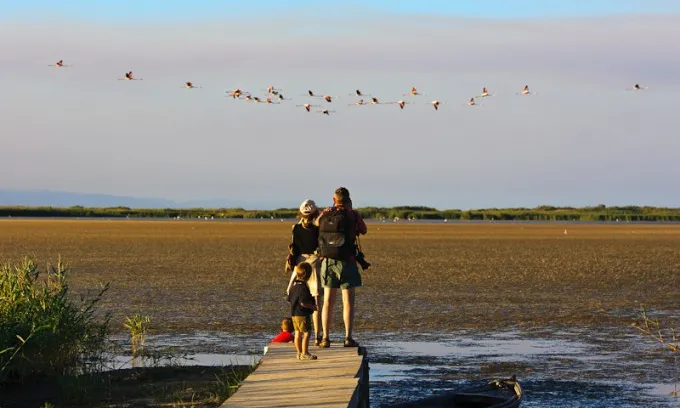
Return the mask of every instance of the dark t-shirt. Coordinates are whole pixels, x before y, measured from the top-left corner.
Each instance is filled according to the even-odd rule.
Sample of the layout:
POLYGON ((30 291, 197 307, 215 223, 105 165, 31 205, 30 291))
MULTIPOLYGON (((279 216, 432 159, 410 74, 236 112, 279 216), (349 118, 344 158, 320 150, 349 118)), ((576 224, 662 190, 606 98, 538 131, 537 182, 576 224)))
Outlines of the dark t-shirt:
POLYGON ((306 229, 302 224, 298 223, 293 226, 292 238, 293 246, 294 244, 295 255, 306 254, 312 254, 316 251, 318 244, 318 237, 319 229, 317 226, 311 225, 306 229))
POLYGON ((313 310, 302 307, 299 302, 303 302, 309 304, 314 304, 314 300, 306 283, 301 281, 295 280, 288 296, 288 300, 291 305, 291 316, 308 316, 313 314, 313 310))

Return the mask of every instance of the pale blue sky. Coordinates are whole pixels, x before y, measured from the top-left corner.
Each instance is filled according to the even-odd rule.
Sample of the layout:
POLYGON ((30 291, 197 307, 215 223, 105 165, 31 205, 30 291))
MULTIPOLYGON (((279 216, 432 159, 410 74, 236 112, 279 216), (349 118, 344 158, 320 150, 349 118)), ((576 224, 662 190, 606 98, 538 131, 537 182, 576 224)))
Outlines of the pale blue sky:
POLYGON ((677 127, 680 102, 680 1, 513 1, 464 2, 452 1, 392 1, 328 3, 320 9, 318 2, 298 1, 283 9, 279 2, 187 2, 122 0, 114 2, 67 2, 33 1, 0 3, 0 38, 4 38, 0 60, 0 74, 8 78, 0 95, 0 140, 0 188, 45 189, 170 198, 179 202, 213 197, 246 202, 258 207, 293 206, 308 197, 325 204, 336 186, 344 185, 351 189, 356 205, 428 205, 444 208, 609 204, 680 205, 677 127), (414 84, 427 94, 401 112, 395 105, 349 108, 350 92, 358 87, 385 100, 398 100, 414 84), (224 91, 237 86, 257 94, 270 83, 282 88, 292 103, 264 107, 224 98, 224 91), (332 117, 306 113, 296 106, 307 89, 343 97, 329 106, 336 111, 332 117), (475 108, 463 105, 484 86, 499 94, 475 108), (115 80, 129 69, 145 81, 129 82, 115 80), (515 94, 527 83, 537 94, 526 98, 515 94), (433 98, 446 102, 437 113, 425 103, 433 98), (55 69, 47 66, 62 58, 74 68, 55 69), (192 90, 178 88, 187 79, 205 87, 192 90), (642 93, 624 91, 635 83, 651 87, 642 93))

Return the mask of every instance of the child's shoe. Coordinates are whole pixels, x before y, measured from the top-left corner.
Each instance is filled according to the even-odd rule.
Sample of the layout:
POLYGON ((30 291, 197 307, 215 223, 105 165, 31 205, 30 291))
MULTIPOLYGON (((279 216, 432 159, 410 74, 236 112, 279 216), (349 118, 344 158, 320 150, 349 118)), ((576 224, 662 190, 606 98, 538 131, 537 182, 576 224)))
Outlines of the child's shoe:
POLYGON ((317 360, 317 356, 313 354, 307 353, 305 354, 300 354, 299 360, 317 360))

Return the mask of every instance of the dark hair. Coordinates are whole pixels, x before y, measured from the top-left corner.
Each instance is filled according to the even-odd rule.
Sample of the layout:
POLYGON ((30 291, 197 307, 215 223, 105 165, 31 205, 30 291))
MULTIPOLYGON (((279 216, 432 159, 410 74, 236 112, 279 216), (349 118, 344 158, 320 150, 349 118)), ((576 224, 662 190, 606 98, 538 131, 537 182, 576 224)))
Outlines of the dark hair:
POLYGON ((337 201, 341 203, 348 203, 350 200, 350 194, 347 188, 343 187, 338 187, 335 191, 334 195, 337 201))

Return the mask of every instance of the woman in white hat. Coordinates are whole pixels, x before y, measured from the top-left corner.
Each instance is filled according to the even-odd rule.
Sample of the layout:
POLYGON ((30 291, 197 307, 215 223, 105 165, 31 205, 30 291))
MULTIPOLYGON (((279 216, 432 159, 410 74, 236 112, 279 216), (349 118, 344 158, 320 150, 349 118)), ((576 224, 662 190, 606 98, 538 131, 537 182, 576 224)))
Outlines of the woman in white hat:
POLYGON ((294 269, 295 265, 304 262, 310 263, 313 272, 307 282, 311 295, 314 297, 318 310, 313 313, 312 317, 315 334, 315 345, 318 346, 322 336, 322 329, 319 312, 321 308, 320 300, 323 294, 319 276, 320 264, 317 254, 318 244, 318 226, 314 226, 314 221, 319 214, 319 210, 313 200, 309 199, 302 202, 300 206, 298 214, 299 222, 292 226, 292 239, 289 248, 289 253, 286 264, 286 271, 291 273, 290 280, 286 291, 287 295, 290 291, 296 276, 294 269))

